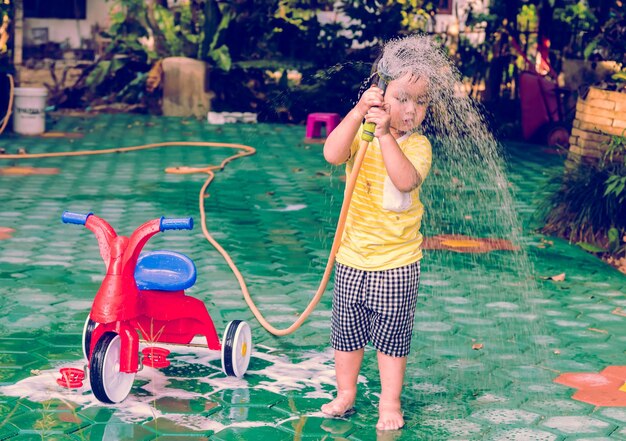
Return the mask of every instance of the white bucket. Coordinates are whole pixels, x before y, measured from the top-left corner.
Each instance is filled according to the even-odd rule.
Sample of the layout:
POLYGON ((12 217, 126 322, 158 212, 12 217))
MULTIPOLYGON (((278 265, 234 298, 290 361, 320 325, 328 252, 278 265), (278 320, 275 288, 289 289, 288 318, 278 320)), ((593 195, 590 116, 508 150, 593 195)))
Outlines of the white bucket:
POLYGON ((47 89, 43 88, 21 88, 19 87, 14 89, 13 131, 23 135, 36 135, 45 132, 45 112, 47 93, 47 89))

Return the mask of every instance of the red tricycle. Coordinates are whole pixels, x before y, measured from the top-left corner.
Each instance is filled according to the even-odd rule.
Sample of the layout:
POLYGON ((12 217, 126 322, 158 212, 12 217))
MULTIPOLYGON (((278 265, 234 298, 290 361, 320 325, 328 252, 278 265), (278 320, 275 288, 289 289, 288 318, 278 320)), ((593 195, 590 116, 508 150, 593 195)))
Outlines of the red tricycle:
POLYGON ((97 399, 105 403, 118 403, 125 399, 131 390, 135 375, 142 365, 138 355, 139 347, 139 333, 146 342, 154 343, 189 344, 196 335, 205 336, 209 350, 221 350, 222 369, 226 375, 240 377, 246 372, 250 360, 251 348, 251 332, 248 324, 240 320, 233 320, 227 325, 221 345, 212 320, 203 302, 185 294, 184 290, 193 286, 196 280, 196 269, 192 260, 180 253, 164 250, 141 253, 142 249, 149 239, 158 232, 181 229, 192 230, 193 218, 162 218, 148 221, 135 230, 130 237, 118 236, 112 227, 103 219, 90 213, 82 214, 65 211, 62 216, 62 222, 83 225, 95 234, 106 269, 106 275, 96 295, 89 315, 84 325, 82 343, 84 355, 87 359, 91 389, 97 399))

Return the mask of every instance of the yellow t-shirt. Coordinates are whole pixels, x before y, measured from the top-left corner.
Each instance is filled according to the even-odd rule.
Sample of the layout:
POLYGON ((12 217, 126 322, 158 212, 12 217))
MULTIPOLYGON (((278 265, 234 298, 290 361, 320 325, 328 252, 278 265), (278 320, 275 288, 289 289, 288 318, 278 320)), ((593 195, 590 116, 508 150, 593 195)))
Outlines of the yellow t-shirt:
MULTIPOLYGON (((423 239, 420 229, 424 209, 419 197, 419 187, 405 194, 396 189, 386 172, 378 140, 375 138, 369 145, 358 176, 346 221, 346 225, 341 244, 336 259, 339 263, 363 270, 383 270, 401 267, 416 262, 422 258, 421 244, 423 239)), ((432 151, 430 143, 425 136, 414 133, 397 139, 398 145, 417 171, 423 182, 429 172, 432 160, 432 151)), ((351 146, 351 156, 345 166, 348 181, 360 143, 360 131, 351 146)))

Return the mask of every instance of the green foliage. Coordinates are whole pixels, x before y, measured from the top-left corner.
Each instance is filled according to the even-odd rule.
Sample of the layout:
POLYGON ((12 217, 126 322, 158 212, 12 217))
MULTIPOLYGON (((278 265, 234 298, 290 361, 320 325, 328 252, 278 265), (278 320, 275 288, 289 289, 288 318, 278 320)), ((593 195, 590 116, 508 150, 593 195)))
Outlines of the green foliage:
POLYGON ((14 12, 14 0, 0 0, 0 28, 6 32, 3 39, 2 33, 0 33, 0 72, 13 71, 12 62, 12 41, 5 37, 10 37, 10 30, 13 24, 14 12))
POLYGON ((538 12, 536 6, 532 4, 524 4, 521 9, 517 16, 517 20, 518 24, 517 27, 520 32, 534 31, 537 29, 539 20, 538 17, 538 12))
POLYGON ((210 62, 216 67, 224 71, 229 71, 232 65, 232 61, 229 49, 227 45, 223 43, 224 38, 224 34, 230 23, 233 17, 233 11, 226 9, 223 13, 215 0, 207 0, 205 3, 202 31, 202 36, 198 50, 198 58, 210 62))
POLYGON ((594 164, 583 164, 566 172, 563 178, 557 178, 554 182, 559 188, 543 203, 546 210, 544 232, 566 238, 588 251, 595 253, 609 252, 615 255, 624 251, 626 246, 622 241, 626 231, 626 136, 613 136, 606 146, 606 151, 601 160, 594 164))
POLYGON ((608 20, 601 24, 598 32, 585 50, 585 58, 589 58, 594 55, 598 55, 601 59, 615 61, 623 66, 626 65, 626 13, 623 6, 621 7, 616 6, 610 9, 608 20))
POLYGON ((379 43, 402 34, 426 30, 434 14, 436 1, 412 0, 347 0, 338 7, 349 17, 349 26, 340 21, 325 23, 318 21, 318 11, 337 8, 335 0, 244 0, 228 2, 215 0, 193 0, 173 3, 159 0, 107 0, 112 4, 111 25, 105 34, 111 41, 104 55, 95 65, 88 68, 73 97, 80 97, 65 104, 72 105, 106 101, 125 102, 145 99, 145 84, 147 73, 156 60, 170 56, 184 56, 206 61, 210 66, 210 84, 215 96, 211 106, 216 110, 256 111, 261 120, 293 122, 302 122, 311 111, 347 111, 357 97, 359 89, 369 75, 369 66, 377 54, 379 43), (295 70, 301 75, 301 80, 287 79, 295 70), (355 50, 354 40, 364 44, 355 50), (349 39, 350 31, 358 37, 349 39))
POLYGON ((624 191, 626 186, 626 176, 610 175, 606 182, 606 188, 604 196, 612 196, 616 198, 622 204, 626 198, 626 191, 624 191))
POLYGON ((260 121, 304 122, 308 113, 332 110, 344 114, 353 106, 364 78, 368 78, 371 67, 369 60, 359 60, 352 55, 342 62, 332 66, 320 68, 312 63, 301 64, 299 70, 302 79, 289 79, 288 74, 292 65, 290 60, 264 60, 240 62, 235 63, 229 73, 214 72, 212 79, 212 88, 216 95, 213 104, 215 111, 252 111, 258 113, 260 121), (277 71, 279 75, 268 75, 277 71))
POLYGON ((626 82, 626 71, 622 71, 616 73, 611 76, 612 80, 619 83, 622 83, 626 82))
POLYGON ((609 230, 607 234, 608 244, 608 249, 612 254, 616 254, 620 252, 623 252, 626 247, 626 245, 621 243, 619 230, 614 227, 609 230))
MULTIPOLYGON (((157 58, 157 54, 140 43, 140 40, 149 36, 148 28, 141 17, 145 17, 145 7, 143 2, 131 0, 117 0, 110 14, 110 28, 102 35, 111 40, 102 57, 85 71, 83 80, 78 82, 74 88, 78 89, 73 95, 79 97, 84 106, 99 99, 115 99, 117 92, 126 88, 130 84, 145 76, 152 62, 157 58)), ((65 105, 74 106, 78 103, 69 101, 65 105)))
POLYGON ((83 76, 68 95, 72 98, 61 104, 68 106, 83 106, 108 102, 137 104, 146 100, 157 101, 159 95, 146 93, 146 82, 148 71, 160 57, 181 56, 202 59, 217 69, 228 71, 232 64, 229 48, 223 43, 223 33, 228 27, 233 14, 225 5, 226 12, 222 13, 216 1, 206 0, 200 10, 197 2, 182 2, 171 10, 156 2, 146 2, 142 0, 113 0, 110 16, 110 28, 102 35, 111 41, 102 57, 93 64, 85 69, 83 76), (152 37, 153 47, 147 44, 152 37))
POLYGON ((377 41, 386 41, 397 36, 418 31, 425 31, 428 23, 434 15, 436 2, 420 0, 348 0, 341 2, 341 10, 353 20, 349 28, 353 33, 357 42, 363 44, 370 44, 377 41))
MULTIPOLYGON (((179 36, 183 23, 176 23, 174 15, 170 10, 159 5, 155 5, 154 10, 154 16, 158 24, 164 38, 167 52, 173 56, 186 56, 184 49, 184 42, 189 39, 186 38, 187 32, 184 39, 179 36)), ((195 35, 190 36, 197 39, 195 35)))
POLYGON ((374 56, 369 49, 354 51, 351 47, 353 41, 344 35, 341 23, 320 24, 315 7, 323 7, 325 2, 286 0, 257 0, 252 8, 244 3, 234 2, 228 6, 233 18, 224 33, 233 60, 232 69, 227 75, 221 72, 211 72, 211 87, 216 96, 211 105, 216 111, 236 110, 257 112, 261 121, 303 122, 309 111, 343 111, 348 109, 343 105, 337 105, 341 100, 354 99, 360 85, 369 73, 369 67, 358 72, 348 67, 339 70, 334 67, 364 61, 371 62, 374 56), (297 71, 301 76, 301 81, 287 80, 287 72, 297 71))
POLYGON ((435 8, 431 2, 426 2, 425 6, 423 0, 398 0, 397 2, 401 7, 401 14, 402 20, 400 24, 406 33, 427 32, 429 24, 433 19, 435 12, 435 8))
POLYGON ((590 253, 605 253, 607 250, 604 248, 600 247, 596 245, 585 242, 579 242, 575 244, 584 250, 590 253))
POLYGON ((602 161, 603 168, 610 170, 610 174, 605 183, 606 186, 604 194, 605 197, 614 197, 620 204, 626 202, 626 138, 623 134, 622 136, 612 136, 608 144, 607 149, 602 161))
POLYGON ((578 2, 554 9, 554 16, 556 20, 561 22, 565 25, 570 26, 576 25, 581 30, 589 31, 593 29, 597 23, 597 19, 590 9, 585 1, 578 1, 578 2))

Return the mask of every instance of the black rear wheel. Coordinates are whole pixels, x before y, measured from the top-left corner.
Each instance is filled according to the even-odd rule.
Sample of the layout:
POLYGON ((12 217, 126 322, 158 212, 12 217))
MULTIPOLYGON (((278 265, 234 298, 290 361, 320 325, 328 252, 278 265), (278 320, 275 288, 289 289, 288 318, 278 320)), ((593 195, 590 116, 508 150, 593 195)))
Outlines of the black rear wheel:
POLYGON ((237 320, 233 320, 227 326, 223 337, 221 358, 222 364, 222 368, 225 374, 229 376, 242 377, 247 370, 249 363, 252 349, 251 332, 249 325, 245 321, 237 320))

